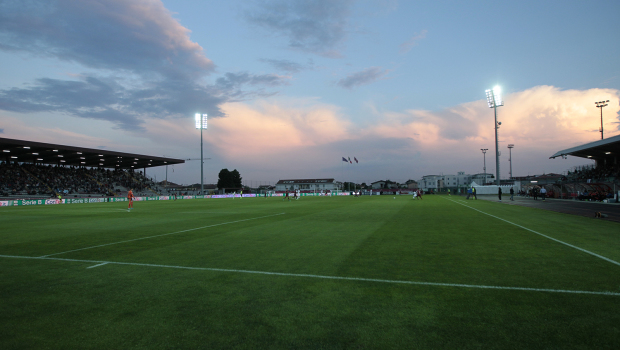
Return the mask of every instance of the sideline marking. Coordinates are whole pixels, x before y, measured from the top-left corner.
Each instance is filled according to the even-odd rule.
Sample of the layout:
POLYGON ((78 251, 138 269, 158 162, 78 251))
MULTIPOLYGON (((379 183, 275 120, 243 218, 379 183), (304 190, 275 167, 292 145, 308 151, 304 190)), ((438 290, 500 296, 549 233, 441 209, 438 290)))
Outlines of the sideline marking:
POLYGON ((0 255, 3 258, 10 258, 40 260, 47 260, 75 262, 100 263, 97 266, 104 264, 110 264, 149 267, 168 268, 207 271, 268 275, 292 277, 315 278, 322 279, 339 280, 396 284, 448 287, 455 287, 477 289, 490 289, 518 291, 543 292, 573 294, 604 295, 611 296, 620 296, 620 292, 612 292, 608 291, 604 292, 573 290, 567 290, 536 288, 477 285, 446 283, 391 280, 351 277, 330 276, 305 274, 259 271, 230 269, 215 268, 193 267, 156 264, 106 261, 75 259, 59 258, 37 257, 22 256, 0 255))
POLYGON ((176 234, 207 228, 229 224, 247 221, 276 216, 286 214, 284 213, 280 213, 271 215, 253 218, 234 221, 216 224, 195 228, 183 230, 175 232, 151 236, 122 241, 110 243, 94 246, 82 248, 51 254, 40 256, 40 258, 44 258, 52 256, 78 251, 90 249, 112 245, 129 242, 147 239, 176 234))
POLYGON ((108 264, 108 262, 103 262, 105 263, 102 263, 88 267, 86 268, 89 269, 101 266, 108 264))
POLYGON ((554 241, 588 254, 599 258, 609 262, 616 265, 620 266, 620 263, 611 259, 605 257, 587 250, 573 245, 559 240, 543 234, 528 228, 509 221, 485 212, 462 203, 456 201, 451 199, 446 199, 448 200, 484 214, 500 220, 521 228, 541 236, 554 241))

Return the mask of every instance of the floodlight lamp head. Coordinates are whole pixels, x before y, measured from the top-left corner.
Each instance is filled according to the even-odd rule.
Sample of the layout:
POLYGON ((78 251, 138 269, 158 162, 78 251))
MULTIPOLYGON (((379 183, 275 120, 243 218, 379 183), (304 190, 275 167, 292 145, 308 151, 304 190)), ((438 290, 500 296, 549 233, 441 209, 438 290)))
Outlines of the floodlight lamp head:
POLYGON ((207 129, 207 119, 208 115, 206 114, 202 114, 202 118, 200 113, 196 113, 195 115, 196 129, 207 129))
POLYGON ((503 106, 503 102, 501 99, 501 89, 498 85, 492 89, 488 89, 484 92, 486 92, 487 101, 489 108, 500 107, 498 106, 503 106))
POLYGON ((489 109, 494 107, 494 101, 493 94, 492 90, 488 89, 484 92, 486 92, 487 101, 489 109))

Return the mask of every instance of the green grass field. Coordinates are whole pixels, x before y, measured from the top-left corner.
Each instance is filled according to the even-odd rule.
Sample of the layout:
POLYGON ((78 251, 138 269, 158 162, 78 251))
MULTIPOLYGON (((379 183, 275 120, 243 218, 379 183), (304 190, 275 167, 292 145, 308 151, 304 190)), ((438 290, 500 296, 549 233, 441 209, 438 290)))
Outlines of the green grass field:
POLYGON ((216 199, 136 202, 133 212, 125 210, 127 203, 112 203, 0 208, 0 349, 396 349, 471 349, 620 349, 620 224, 594 219, 484 201, 465 201, 462 197, 428 196, 414 202, 409 195, 361 197, 305 198, 287 203, 279 198, 216 199))

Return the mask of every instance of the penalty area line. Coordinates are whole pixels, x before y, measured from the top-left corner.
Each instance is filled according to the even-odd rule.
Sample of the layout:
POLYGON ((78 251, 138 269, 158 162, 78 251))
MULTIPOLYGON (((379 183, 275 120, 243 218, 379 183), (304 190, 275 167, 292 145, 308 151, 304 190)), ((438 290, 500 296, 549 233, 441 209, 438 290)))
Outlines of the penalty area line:
POLYGON ((459 204, 468 208, 479 212, 510 224, 531 232, 548 239, 567 246, 596 257, 616 265, 620 266, 620 263, 616 261, 587 250, 551 237, 528 228, 512 222, 496 216, 482 211, 467 205, 451 199, 446 199, 458 204, 459 204))
POLYGON ((124 243, 153 238, 177 234, 187 232, 213 227, 236 223, 247 221, 255 220, 259 219, 282 215, 286 213, 280 213, 276 214, 259 217, 228 222, 210 225, 189 229, 168 233, 146 237, 144 237, 133 239, 116 242, 93 246, 82 248, 51 254, 40 256, 40 258, 44 258, 52 256, 90 249, 102 247, 124 243))
POLYGON ((95 265, 87 267, 87 269, 89 269, 101 266, 108 264, 108 262, 103 262, 105 263, 102 263, 95 265))
POLYGON ((477 285, 450 283, 427 282, 415 281, 393 280, 352 277, 333 276, 306 274, 276 272, 245 270, 216 268, 196 267, 180 266, 142 263, 122 262, 75 259, 44 257, 15 256, 7 255, 0 255, 0 258, 7 258, 37 260, 45 260, 88 263, 94 263, 99 264, 90 267, 100 266, 106 264, 133 266, 163 268, 205 271, 264 275, 321 279, 362 282, 367 282, 427 286, 465 288, 472 289, 488 289, 512 291, 543 292, 569 294, 595 295, 616 296, 620 296, 620 293, 608 291, 591 291, 538 288, 518 287, 477 285))

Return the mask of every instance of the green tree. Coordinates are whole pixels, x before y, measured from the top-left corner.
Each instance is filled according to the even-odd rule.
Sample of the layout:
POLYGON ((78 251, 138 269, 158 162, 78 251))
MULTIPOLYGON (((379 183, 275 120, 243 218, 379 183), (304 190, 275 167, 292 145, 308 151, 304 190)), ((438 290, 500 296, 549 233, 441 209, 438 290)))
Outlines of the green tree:
POLYGON ((233 187, 237 188, 241 188, 242 186, 242 177, 241 177, 239 172, 235 169, 231 172, 230 172, 233 185, 233 187))
POLYGON ((223 189, 236 187, 234 185, 232 173, 227 169, 222 169, 219 173, 217 185, 218 189, 223 189))

